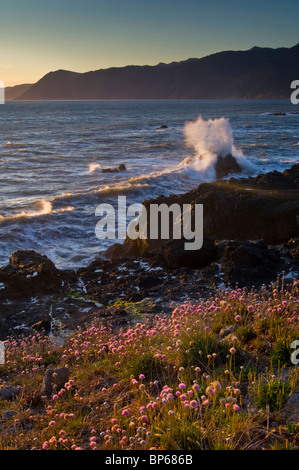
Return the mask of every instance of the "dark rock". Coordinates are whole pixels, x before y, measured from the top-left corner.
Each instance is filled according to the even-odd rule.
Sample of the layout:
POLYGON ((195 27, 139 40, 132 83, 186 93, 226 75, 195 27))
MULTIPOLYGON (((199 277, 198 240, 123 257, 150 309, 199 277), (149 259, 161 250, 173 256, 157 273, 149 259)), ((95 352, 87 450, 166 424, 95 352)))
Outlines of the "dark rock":
POLYGON ((10 260, 10 264, 4 267, 0 268, 0 282, 4 283, 6 292, 13 298, 19 298, 31 296, 39 294, 48 294, 61 292, 62 282, 60 272, 50 260, 45 256, 39 254, 32 250, 26 251, 18 251, 12 254, 10 260))
POLYGON ((208 286, 209 285, 215 286, 215 281, 219 275, 220 273, 220 267, 218 262, 212 262, 211 264, 205 267, 200 270, 200 276, 208 286))
POLYGON ((57 393, 60 389, 64 387, 65 383, 67 383, 69 379, 69 369, 66 367, 56 369, 47 369, 44 379, 41 394, 45 396, 50 396, 54 393, 57 393))
POLYGON ((228 155, 224 157, 218 156, 216 161, 215 168, 217 179, 220 179, 225 177, 230 174, 236 173, 240 173, 243 171, 242 170, 236 159, 230 154, 228 154, 228 155))
POLYGON ((159 129, 167 129, 168 127, 168 126, 164 124, 162 125, 161 125, 159 129))
POLYGON ((102 172, 103 173, 118 173, 119 171, 119 169, 117 168, 111 169, 113 168, 105 168, 107 169, 103 169, 102 172))
POLYGON ((299 382, 297 382, 295 390, 289 397, 286 402, 283 408, 280 412, 280 414, 283 418, 285 421, 298 424, 299 420, 299 382))
POLYGON ((223 338, 228 336, 233 333, 237 329, 237 325, 227 325, 220 330, 219 335, 219 336, 223 338))
POLYGON ((115 244, 114 244, 107 249, 105 253, 105 256, 110 259, 120 259, 124 257, 124 248, 122 244, 118 243, 117 243, 115 244))
POLYGON ((274 190, 278 190, 299 189, 299 164, 297 165, 293 165, 291 169, 286 170, 282 173, 275 170, 264 174, 257 175, 256 177, 242 178, 237 179, 232 177, 229 181, 230 184, 241 187, 246 187, 246 185, 248 189, 274 190))
POLYGON ((279 252, 276 249, 268 248, 267 244, 263 241, 253 242, 245 241, 247 242, 238 242, 228 241, 226 245, 222 262, 222 269, 224 273, 224 280, 231 282, 237 282, 241 286, 270 282, 276 279, 281 267, 281 261, 279 252))
POLYGON ((292 178, 299 179, 299 163, 297 164, 295 164, 289 169, 284 170, 283 173, 284 175, 289 177, 292 178))
POLYGON ((68 269, 64 270, 59 271, 59 275, 61 279, 63 284, 65 284, 69 285, 77 283, 77 276, 74 270, 68 269))
POLYGON ((184 267, 204 267, 208 265, 217 259, 217 249, 214 240, 210 238, 205 238, 203 242, 202 248, 198 250, 185 250, 185 245, 186 240, 173 240, 166 242, 162 244, 162 251, 166 265, 171 268, 184 267))
POLYGON ((109 259, 115 260, 116 259, 137 258, 141 256, 146 248, 146 241, 138 239, 133 241, 127 238, 124 244, 117 243, 108 248, 105 253, 105 256, 109 259))
POLYGON ((102 173, 118 173, 120 171, 126 171, 127 169, 125 165, 124 164, 120 164, 118 168, 107 168, 102 170, 102 173))
POLYGON ((153 274, 142 274, 137 278, 136 283, 140 288, 144 288, 146 289, 154 287, 159 285, 160 283, 161 285, 161 280, 157 275, 153 274))
POLYGON ((289 253, 293 260, 297 262, 299 261, 299 238, 294 238, 288 242, 288 246, 290 249, 289 253))
MULTIPOLYGON (((235 178, 228 181, 218 181, 211 183, 201 183, 197 189, 181 195, 163 196, 143 202, 149 214, 150 204, 165 204, 169 205, 178 204, 182 209, 184 204, 189 204, 192 208, 191 214, 193 214, 195 204, 203 204, 203 225, 204 237, 210 237, 216 240, 264 240, 269 244, 278 244, 285 243, 292 238, 298 236, 299 232, 297 220, 299 213, 299 184, 297 188, 297 178, 284 175, 280 172, 263 175, 255 179, 251 178, 237 180, 235 178), (283 183, 283 189, 281 185, 281 178, 288 178, 287 184, 283 183), (269 181, 265 188, 264 181, 269 181), (276 184, 279 188, 275 189, 276 184)), ((146 251, 161 250, 163 239, 153 240, 149 238, 141 244, 143 257, 146 251)), ((147 227, 147 233, 150 233, 149 217, 147 227)), ((124 245, 130 242, 126 240, 124 245)), ((295 173, 296 168, 291 171, 295 173)))
POLYGON ((9 386, 2 385, 4 386, 0 386, 0 399, 4 400, 8 400, 8 401, 12 400, 18 396, 21 392, 22 391, 22 387, 18 386, 13 386, 7 385, 9 386))
MULTIPOLYGON (((182 209, 184 204, 191 205, 191 213, 193 218, 195 204, 203 204, 203 227, 205 243, 203 248, 197 252, 184 250, 184 240, 172 240, 172 228, 170 224, 170 239, 166 241, 162 239, 139 239, 132 241, 128 237, 122 245, 118 244, 114 245, 107 250, 106 255, 110 260, 141 258, 173 270, 184 267, 201 269, 200 277, 213 288, 220 280, 234 283, 240 281, 243 285, 268 283, 275 279, 281 269, 290 268, 281 262, 277 251, 269 249, 267 245, 279 245, 287 243, 291 239, 299 236, 299 180, 298 176, 299 165, 294 165, 283 173, 272 172, 252 178, 232 178, 228 181, 220 181, 200 184, 197 189, 181 195, 162 196, 143 202, 149 215, 151 204, 166 205, 178 204, 182 209), (224 278, 220 270, 220 264, 215 262, 223 258, 224 278), (250 240, 266 240, 262 243, 242 243, 250 240), (239 241, 236 245, 221 240, 239 241)), ((289 246, 281 257, 297 264, 298 260, 298 248, 289 246)), ((147 233, 150 234, 150 220, 148 216, 147 233)))
POLYGON ((33 324, 31 327, 32 329, 40 332, 45 331, 43 332, 49 333, 51 330, 51 322, 48 320, 43 320, 33 324))
POLYGON ((7 411, 3 413, 3 419, 6 420, 12 419, 17 413, 16 411, 12 410, 7 410, 7 411))
MULTIPOLYGON (((149 215, 151 204, 161 205, 165 203, 169 207, 173 204, 178 204, 182 210, 184 204, 190 205, 193 218, 195 204, 203 204, 203 224, 204 238, 210 237, 216 240, 265 240, 267 244, 282 244, 299 235, 299 180, 296 176, 297 168, 292 167, 291 174, 283 174, 279 172, 273 172, 253 178, 232 178, 228 181, 219 180, 212 183, 201 183, 197 189, 181 195, 161 196, 143 202, 149 215)), ((159 252, 163 254, 162 246, 166 241, 158 237, 158 239, 134 240, 126 239, 122 245, 117 244, 110 248, 106 254, 111 259, 131 257, 148 257, 153 252, 157 258, 159 252)), ((150 219, 148 215, 147 226, 147 233, 150 234, 150 219)), ((170 242, 172 238, 171 233, 172 227, 170 224, 170 242)))
POLYGON ((14 252, 10 258, 9 263, 10 261, 10 265, 20 267, 27 266, 25 267, 35 266, 42 263, 47 262, 49 261, 47 257, 43 255, 41 255, 32 250, 20 251, 21 250, 14 252))

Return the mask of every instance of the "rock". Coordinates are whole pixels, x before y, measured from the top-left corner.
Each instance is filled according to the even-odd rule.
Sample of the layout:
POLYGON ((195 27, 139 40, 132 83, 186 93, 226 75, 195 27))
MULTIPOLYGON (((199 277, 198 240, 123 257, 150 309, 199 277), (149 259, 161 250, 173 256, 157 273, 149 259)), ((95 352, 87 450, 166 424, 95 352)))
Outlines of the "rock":
POLYGON ((287 169, 282 172, 276 170, 262 174, 260 174, 254 177, 242 178, 230 178, 229 183, 239 187, 247 187, 247 189, 254 188, 267 189, 281 189, 283 190, 288 189, 299 188, 299 164, 294 164, 291 168, 287 169))
POLYGON ((257 175, 256 177, 242 178, 231 178, 229 181, 230 184, 241 187, 247 185, 248 189, 256 189, 257 188, 263 190, 278 190, 299 189, 299 165, 293 165, 292 169, 286 170, 282 173, 276 170, 263 174, 257 175))
POLYGON ((12 400, 18 396, 21 392, 22 391, 22 387, 18 386, 6 386, 2 385, 4 386, 0 386, 0 399, 4 400, 8 400, 8 401, 12 400))
POLYGON ((210 265, 205 267, 201 269, 199 273, 200 277, 207 285, 214 286, 217 284, 217 280, 220 274, 220 263, 216 261, 210 264, 210 265))
POLYGON ((219 336, 223 338, 228 336, 232 333, 237 329, 237 325, 227 325, 220 330, 219 335, 219 336))
POLYGON ((119 259, 134 258, 142 256, 147 245, 144 240, 139 240, 133 241, 127 238, 124 244, 117 243, 108 248, 105 253, 105 257, 112 260, 119 259))
POLYGON ((43 332, 49 333, 51 330, 51 324, 50 320, 42 320, 32 325, 31 326, 32 329, 40 332, 45 331, 43 332))
POLYGON ((283 416, 286 421, 291 422, 298 424, 299 424, 299 382, 297 382, 297 384, 296 388, 294 392, 288 399, 284 406, 284 407, 281 411, 281 415, 283 416))
POLYGON ((227 176, 227 175, 235 173, 240 173, 243 171, 242 170, 236 159, 230 154, 226 155, 228 156, 223 157, 219 156, 217 157, 217 161, 215 167, 216 175, 217 179, 220 179, 227 176))
POLYGON ((238 282, 239 286, 251 285, 257 283, 266 283, 276 279, 279 271, 281 267, 280 262, 280 255, 278 251, 274 249, 270 249, 264 241, 250 242, 228 241, 230 242, 226 242, 222 263, 222 269, 224 273, 224 280, 231 282, 238 282))
POLYGON ((57 293, 61 292, 62 282, 60 271, 55 266, 46 256, 39 254, 32 250, 28 250, 26 251, 17 251, 13 253, 10 259, 10 264, 4 267, 0 268, 0 282, 4 283, 6 289, 6 293, 15 298, 29 297, 39 294, 44 294, 57 293))
POLYGON ((65 383, 69 381, 69 369, 66 367, 56 369, 47 369, 45 375, 41 394, 47 396, 51 396, 53 393, 57 393, 60 389, 64 387, 65 383))
POLYGON ((217 249, 214 240, 210 238, 205 238, 203 242, 202 248, 198 250, 185 250, 184 243, 185 245, 186 240, 173 240, 166 242, 162 244, 162 251, 165 262, 167 266, 172 268, 183 267, 204 267, 210 264, 217 259, 217 249))
POLYGON ((138 287, 147 289, 153 287, 157 286, 161 283, 161 279, 155 274, 142 274, 136 279, 136 283, 138 287))
POLYGON ((289 249, 289 253, 294 262, 298 262, 299 260, 299 238, 293 238, 288 242, 287 246, 289 249))
POLYGON ((111 246, 106 250, 105 255, 108 259, 120 259, 125 257, 123 244, 117 243, 111 246))
POLYGON ((297 164, 295 164, 289 169, 284 170, 283 173, 286 177, 287 176, 291 178, 294 178, 299 179, 299 163, 297 164))
POLYGON ((10 265, 19 267, 28 266, 34 266, 42 263, 49 262, 49 260, 46 256, 42 255, 39 254, 32 250, 28 250, 24 251, 19 250, 15 252, 14 252, 10 258, 10 265))
POLYGON ((7 410, 7 411, 3 413, 3 419, 6 420, 12 419, 17 413, 16 412, 16 411, 11 410, 7 410))
MULTIPOLYGON (((150 204, 165 204, 169 206, 176 203, 182 208, 184 204, 191 205, 193 214, 194 204, 203 204, 203 223, 204 237, 210 237, 216 240, 264 240, 269 244, 278 244, 285 243, 292 238, 298 236, 297 216, 299 215, 299 180, 294 177, 290 177, 277 172, 279 174, 262 175, 258 178, 237 179, 233 178, 228 181, 219 181, 200 184, 197 189, 181 195, 161 196, 143 202, 149 214, 150 204), (280 182, 284 180, 282 187, 280 182), (264 186, 266 179, 268 183, 264 186)), ((156 240, 146 239, 147 246, 145 250, 161 249, 162 240, 156 240)), ((150 233, 150 222, 148 218, 147 227, 147 233, 150 233)))
POLYGON ((159 129, 167 129, 168 127, 168 126, 164 124, 160 126, 159 129))
POLYGON ((118 173, 120 171, 126 171, 127 169, 125 165, 124 164, 120 164, 118 168, 107 168, 102 170, 102 173, 118 173))
MULTIPOLYGON (((277 172, 272 172, 252 178, 231 178, 227 181, 218 180, 211 183, 201 183, 198 188, 185 194, 162 196, 144 201, 148 216, 146 229, 148 234, 150 233, 150 206, 165 204, 169 207, 173 204, 179 204, 182 212, 184 204, 191 206, 191 213, 193 218, 195 204, 203 204, 203 222, 204 238, 211 238, 215 240, 264 240, 268 244, 282 244, 299 235, 299 165, 294 165, 291 169, 283 173, 277 172)), ((161 253, 164 259, 163 251, 167 254, 166 242, 162 238, 131 241, 128 237, 122 245, 118 244, 111 246, 105 255, 111 259, 119 259, 129 257, 150 257, 153 252, 158 260, 161 253)), ((170 242, 172 239, 172 225, 170 225, 170 242)), ((169 263, 173 266, 173 260, 169 263)))
POLYGON ((118 173, 119 171, 119 169, 117 168, 112 169, 110 168, 105 168, 107 169, 103 169, 102 172, 103 173, 118 173))

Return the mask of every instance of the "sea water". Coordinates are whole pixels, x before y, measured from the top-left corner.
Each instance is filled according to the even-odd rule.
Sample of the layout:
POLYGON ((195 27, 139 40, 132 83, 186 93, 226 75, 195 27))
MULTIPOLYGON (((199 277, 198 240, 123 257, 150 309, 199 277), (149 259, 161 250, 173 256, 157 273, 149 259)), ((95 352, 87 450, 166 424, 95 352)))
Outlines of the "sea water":
POLYGON ((6 265, 12 252, 17 250, 32 249, 47 256, 60 268, 76 268, 87 265, 99 253, 105 251, 112 241, 96 239, 95 230, 96 223, 95 208, 102 203, 117 204, 117 196, 126 196, 128 203, 140 202, 159 195, 177 194, 196 188, 199 183, 216 178, 213 169, 213 159, 207 160, 220 141, 232 147, 235 155, 242 159, 244 175, 263 173, 274 170, 283 171, 299 161, 299 109, 287 100, 188 100, 164 101, 71 101, 9 102, 0 107, 0 265, 6 265), (123 163, 128 170, 121 172, 103 173, 103 169, 116 168, 123 163))

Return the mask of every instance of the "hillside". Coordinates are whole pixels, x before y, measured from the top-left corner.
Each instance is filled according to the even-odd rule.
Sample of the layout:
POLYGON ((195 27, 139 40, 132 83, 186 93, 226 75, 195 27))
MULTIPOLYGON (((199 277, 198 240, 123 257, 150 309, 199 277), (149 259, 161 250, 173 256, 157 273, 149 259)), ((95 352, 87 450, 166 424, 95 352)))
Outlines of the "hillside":
POLYGON ((16 100, 32 86, 32 84, 21 84, 23 85, 18 85, 10 87, 6 87, 5 90, 5 97, 6 101, 16 100))
POLYGON ((185 61, 167 64, 161 63, 155 66, 131 66, 105 69, 83 73, 78 73, 62 70, 49 73, 35 84, 23 92, 17 99, 24 100, 64 100, 115 99, 259 99, 290 98, 290 83, 299 77, 299 44, 291 48, 280 48, 276 49, 255 47, 247 51, 231 51, 221 52, 199 59, 189 59, 185 61))

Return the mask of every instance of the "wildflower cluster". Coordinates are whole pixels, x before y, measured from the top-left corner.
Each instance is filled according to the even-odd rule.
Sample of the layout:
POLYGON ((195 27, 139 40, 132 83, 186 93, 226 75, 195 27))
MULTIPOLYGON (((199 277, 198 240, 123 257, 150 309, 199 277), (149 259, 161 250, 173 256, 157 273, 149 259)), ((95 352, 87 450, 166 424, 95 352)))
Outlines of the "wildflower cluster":
MULTIPOLYGON (((5 342, 6 362, 0 369, 1 388, 12 384, 21 388, 21 392, 13 401, 1 400, 0 414, 12 408, 15 433, 5 432, 11 425, 10 419, 5 421, 0 436, 0 448, 37 449, 51 450, 112 449, 243 449, 259 435, 270 405, 275 412, 279 412, 296 387, 297 368, 289 362, 291 354, 290 346, 292 339, 299 339, 298 308, 298 282, 287 288, 276 285, 269 290, 264 287, 259 293, 238 289, 219 291, 216 296, 196 302, 174 306, 171 315, 154 315, 127 327, 115 330, 97 322, 85 329, 79 329, 61 344, 57 344, 50 338, 40 335, 17 339, 9 339, 5 342), (65 367, 69 369, 70 379, 58 389, 54 389, 51 397, 40 396, 41 387, 45 371, 49 367, 65 367)), ((263 441, 267 447, 291 440, 280 430, 278 436, 265 430, 263 441)))

